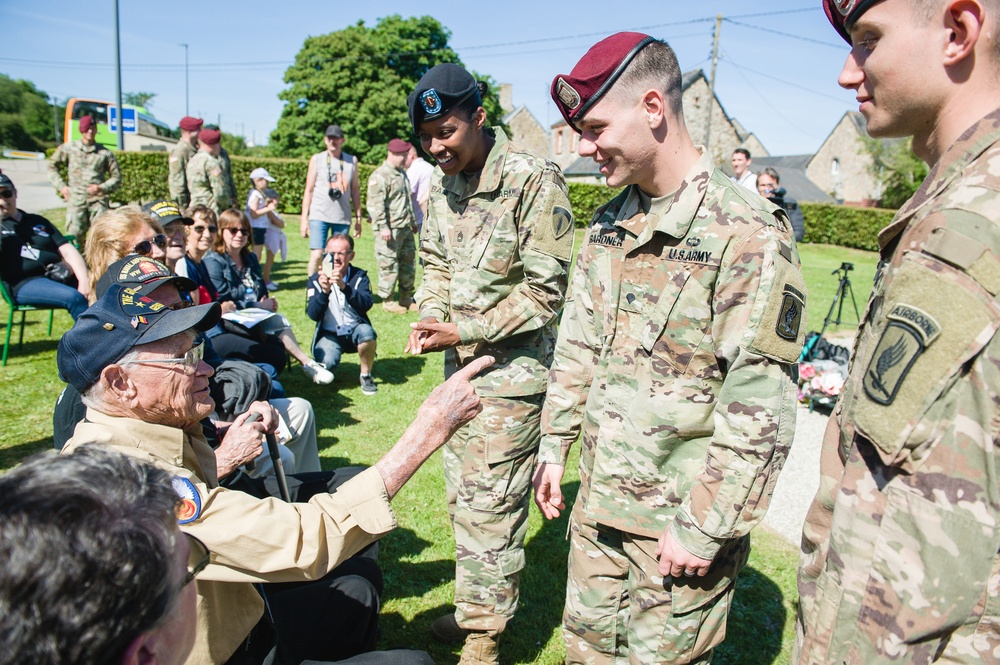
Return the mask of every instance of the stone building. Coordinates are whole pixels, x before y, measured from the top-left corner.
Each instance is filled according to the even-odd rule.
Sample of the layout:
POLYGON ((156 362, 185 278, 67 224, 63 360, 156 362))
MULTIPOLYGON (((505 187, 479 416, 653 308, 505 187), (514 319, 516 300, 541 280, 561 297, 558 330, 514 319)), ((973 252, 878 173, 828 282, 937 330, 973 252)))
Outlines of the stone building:
POLYGON ((499 103, 505 114, 501 121, 511 130, 511 139, 530 152, 544 158, 548 158, 549 152, 549 135, 543 125, 539 122, 524 104, 514 109, 511 84, 500 84, 499 103))
POLYGON ((805 173, 818 187, 846 205, 865 206, 874 206, 883 195, 883 182, 873 174, 873 159, 862 141, 867 135, 865 118, 858 112, 851 111, 845 113, 809 162, 805 173))

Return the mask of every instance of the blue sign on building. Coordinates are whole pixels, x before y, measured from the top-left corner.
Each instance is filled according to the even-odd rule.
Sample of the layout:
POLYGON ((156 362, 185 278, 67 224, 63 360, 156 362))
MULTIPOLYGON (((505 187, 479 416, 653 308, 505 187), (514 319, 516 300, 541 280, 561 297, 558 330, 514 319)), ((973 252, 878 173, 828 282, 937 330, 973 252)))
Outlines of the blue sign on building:
MULTIPOLYGON (((125 108, 123 114, 123 133, 137 133, 136 109, 132 108, 125 108)), ((109 106, 109 129, 113 132, 117 132, 117 106, 109 106)))

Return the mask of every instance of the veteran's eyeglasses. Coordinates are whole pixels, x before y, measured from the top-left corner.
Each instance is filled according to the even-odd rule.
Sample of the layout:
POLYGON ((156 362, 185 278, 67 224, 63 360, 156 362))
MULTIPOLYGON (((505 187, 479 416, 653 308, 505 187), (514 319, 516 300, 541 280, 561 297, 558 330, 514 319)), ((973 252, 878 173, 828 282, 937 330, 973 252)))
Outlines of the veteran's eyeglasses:
POLYGON ((204 343, 198 342, 180 358, 156 359, 132 360, 122 364, 164 365, 181 364, 185 374, 190 375, 194 374, 203 358, 204 352, 204 343))

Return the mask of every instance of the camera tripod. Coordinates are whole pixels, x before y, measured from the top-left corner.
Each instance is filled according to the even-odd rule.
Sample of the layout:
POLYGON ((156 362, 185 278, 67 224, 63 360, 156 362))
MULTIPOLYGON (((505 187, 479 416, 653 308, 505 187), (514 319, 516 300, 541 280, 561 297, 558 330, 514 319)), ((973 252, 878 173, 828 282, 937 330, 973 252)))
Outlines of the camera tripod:
POLYGON ((856 320, 860 322, 860 318, 849 274, 854 268, 853 263, 843 262, 839 268, 832 271, 831 275, 839 275, 839 285, 824 321, 820 333, 807 344, 800 355, 799 362, 811 360, 813 348, 822 337, 831 321, 835 310, 837 314, 833 322, 836 326, 841 324, 843 307, 848 295, 850 296, 855 314, 856 320))

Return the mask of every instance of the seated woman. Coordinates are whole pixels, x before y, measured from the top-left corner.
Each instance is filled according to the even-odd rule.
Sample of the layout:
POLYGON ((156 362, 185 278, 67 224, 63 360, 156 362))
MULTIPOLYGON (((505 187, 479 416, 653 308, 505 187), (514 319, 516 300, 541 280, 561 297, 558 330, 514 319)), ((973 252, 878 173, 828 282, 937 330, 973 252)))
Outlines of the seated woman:
MULTIPOLYGON (((89 231, 85 247, 84 255, 91 270, 91 278, 96 285, 110 265, 129 254, 137 254, 161 261, 165 259, 168 240, 163 228, 137 207, 129 205, 107 211, 96 220, 89 231)), ((91 299, 96 301, 96 296, 92 295, 91 299)))
MULTIPOLYGON (((196 296, 198 304, 219 300, 219 295, 213 282, 204 259, 210 253, 218 235, 217 217, 214 211, 203 205, 196 205, 188 209, 185 214, 195 222, 188 230, 185 257, 176 263, 176 274, 188 277, 198 286, 196 296)), ((273 367, 272 381, 288 361, 284 345, 278 338, 267 337, 263 342, 233 333, 226 333, 218 326, 208 333, 218 353, 225 358, 233 358, 270 366, 267 370, 270 374, 273 367)), ((220 304, 224 313, 237 310, 233 301, 225 301, 220 304)))
MULTIPOLYGON (((237 310, 255 306, 275 313, 278 308, 277 300, 269 296, 261 271, 260 265, 251 249, 251 227, 245 214, 241 210, 227 209, 219 217, 219 234, 214 243, 214 251, 204 258, 212 282, 218 291, 220 303, 232 302, 237 310)), ((305 373, 317 384, 330 384, 334 377, 325 367, 308 356, 299 345, 289 323, 285 320, 285 328, 278 333, 278 337, 291 355, 301 362, 305 373)))
POLYGON ((90 276, 80 252, 44 217, 17 209, 17 191, 9 177, 0 173, 0 278, 7 284, 16 304, 66 308, 75 321, 87 308, 91 287, 90 276), (76 286, 51 279, 45 275, 48 268, 61 261, 65 262, 75 278, 76 286))

